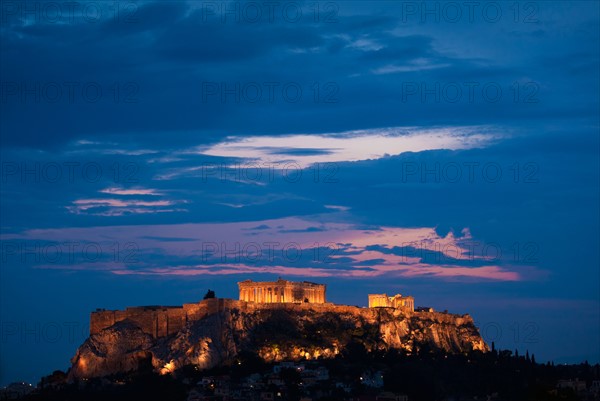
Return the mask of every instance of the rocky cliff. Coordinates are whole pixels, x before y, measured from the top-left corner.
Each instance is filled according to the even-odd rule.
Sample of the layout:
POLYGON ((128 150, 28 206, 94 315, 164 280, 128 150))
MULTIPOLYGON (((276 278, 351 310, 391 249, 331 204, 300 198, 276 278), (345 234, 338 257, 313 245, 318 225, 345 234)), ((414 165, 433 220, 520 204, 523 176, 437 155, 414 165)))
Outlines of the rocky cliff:
POLYGON ((133 322, 128 320, 121 321, 90 336, 73 356, 69 379, 77 379, 102 376, 152 367, 162 373, 167 373, 189 364, 207 368, 234 362, 242 351, 256 354, 267 361, 329 358, 345 351, 350 344, 360 344, 368 351, 390 349, 394 348, 414 352, 424 347, 449 353, 460 353, 475 350, 487 351, 488 348, 470 316, 431 312, 407 312, 399 309, 385 308, 364 308, 330 305, 263 305, 229 300, 227 306, 188 323, 182 329, 171 335, 160 338, 154 338, 145 332, 133 322))

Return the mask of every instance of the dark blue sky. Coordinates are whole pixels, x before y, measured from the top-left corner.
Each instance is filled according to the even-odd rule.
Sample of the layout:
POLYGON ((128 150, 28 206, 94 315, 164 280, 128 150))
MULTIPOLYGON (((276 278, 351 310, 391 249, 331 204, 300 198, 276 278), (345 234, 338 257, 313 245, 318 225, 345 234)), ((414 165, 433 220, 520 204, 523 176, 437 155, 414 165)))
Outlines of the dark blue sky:
POLYGON ((237 280, 283 278, 326 282, 330 302, 365 306, 368 292, 413 294, 416 304, 474 316, 486 340, 502 348, 528 350, 540 361, 600 362, 599 253, 599 2, 360 2, 132 2, 4 2, 0 3, 1 143, 1 296, 0 385, 19 379, 33 381, 55 369, 64 369, 86 334, 91 309, 199 301, 209 287, 222 297, 237 297, 237 280))

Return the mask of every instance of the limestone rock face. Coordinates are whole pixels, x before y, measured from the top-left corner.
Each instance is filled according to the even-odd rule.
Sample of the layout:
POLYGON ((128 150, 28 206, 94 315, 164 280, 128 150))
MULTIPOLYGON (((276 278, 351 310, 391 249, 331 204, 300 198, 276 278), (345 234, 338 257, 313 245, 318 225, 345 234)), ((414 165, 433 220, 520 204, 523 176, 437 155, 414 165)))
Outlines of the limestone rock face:
POLYGON ((76 354, 71 360, 72 366, 69 372, 68 379, 98 377, 113 374, 138 370, 149 365, 152 357, 150 350, 154 343, 153 337, 145 333, 133 323, 126 320, 117 323, 97 334, 90 336, 79 348, 76 354))
POLYGON ((184 328, 172 335, 156 339, 128 320, 118 322, 87 339, 72 360, 73 365, 69 373, 70 380, 102 376, 150 367, 164 374, 171 372, 186 365, 195 365, 202 369, 235 362, 241 351, 254 353, 267 361, 272 361, 329 358, 356 346, 363 347, 367 352, 376 350, 399 349, 409 352, 416 352, 423 348, 451 353, 460 353, 474 350, 489 351, 470 316, 431 312, 407 312, 400 309, 386 308, 364 308, 331 305, 323 306, 300 305, 283 307, 259 305, 232 300, 226 307, 187 323, 184 328))
POLYGON ((396 309, 393 313, 386 309, 381 311, 382 317, 380 327, 380 331, 387 346, 408 351, 415 351, 424 346, 450 353, 459 353, 471 350, 488 351, 488 348, 470 316, 466 315, 461 316, 457 315, 427 312, 405 315, 396 309))
POLYGON ((238 353, 238 343, 235 339, 237 333, 241 333, 237 314, 235 310, 226 310, 217 314, 210 315, 203 319, 192 322, 173 336, 165 337, 158 340, 153 348, 153 365, 164 374, 187 364, 193 364, 202 369, 216 366, 233 359, 238 353))

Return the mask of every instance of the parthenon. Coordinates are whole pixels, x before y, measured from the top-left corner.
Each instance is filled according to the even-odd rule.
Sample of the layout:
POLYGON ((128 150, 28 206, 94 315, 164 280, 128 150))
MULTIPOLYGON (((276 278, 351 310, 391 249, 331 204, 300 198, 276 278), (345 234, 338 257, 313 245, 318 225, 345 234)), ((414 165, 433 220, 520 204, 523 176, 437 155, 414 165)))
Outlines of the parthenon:
POLYGON ((251 280, 246 280, 238 283, 239 289, 239 299, 242 301, 264 303, 314 303, 321 304, 326 303, 326 285, 309 282, 305 281, 301 282, 294 282, 281 279, 271 282, 255 282, 251 280))
POLYGON ((387 307, 400 308, 405 309, 410 311, 414 311, 414 298, 411 296, 402 296, 401 294, 397 294, 394 296, 388 296, 385 294, 368 294, 369 306, 370 308, 377 307, 387 307))

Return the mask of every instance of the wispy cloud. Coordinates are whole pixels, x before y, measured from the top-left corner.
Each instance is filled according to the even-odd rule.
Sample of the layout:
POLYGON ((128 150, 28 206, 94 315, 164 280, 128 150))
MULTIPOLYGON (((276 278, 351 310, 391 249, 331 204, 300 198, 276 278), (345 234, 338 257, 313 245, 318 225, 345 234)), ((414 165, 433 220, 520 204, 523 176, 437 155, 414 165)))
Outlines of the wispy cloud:
POLYGON ((157 190, 153 189, 137 188, 128 188, 110 187, 102 190, 99 192, 104 193, 118 195, 151 195, 156 196, 163 194, 157 190))
POLYGON ((409 63, 411 64, 399 65, 388 65, 372 70, 373 74, 379 75, 396 73, 405 72, 412 72, 429 70, 442 68, 450 66, 450 64, 444 63, 434 64, 422 63, 409 63))
POLYGON ((114 187, 110 187, 98 191, 102 193, 121 196, 120 198, 84 198, 73 200, 66 208, 70 213, 77 214, 85 214, 101 216, 121 216, 135 214, 169 213, 174 212, 186 212, 186 208, 172 207, 178 204, 183 204, 188 202, 184 200, 152 200, 133 198, 131 196, 159 196, 163 194, 153 189, 136 188, 128 189, 114 187))
POLYGON ((486 147, 503 137, 499 131, 490 127, 478 126, 428 128, 408 127, 396 127, 322 134, 232 137, 213 145, 193 149, 188 152, 202 155, 234 158, 265 163, 295 163, 302 167, 307 167, 315 163, 356 161, 382 158, 389 155, 396 155, 406 152, 416 152, 441 149, 453 150, 486 147), (292 151, 301 148, 301 152, 292 151))
POLYGON ((57 241, 69 241, 69 237, 94 241, 134 242, 139 253, 136 263, 114 269, 115 274, 171 275, 274 273, 297 276, 342 277, 426 277, 443 280, 464 280, 518 281, 540 276, 540 272, 530 266, 515 266, 505 260, 495 259, 477 253, 469 246, 477 242, 466 229, 458 236, 451 232, 442 237, 431 227, 412 228, 384 227, 368 231, 348 224, 338 223, 320 224, 317 228, 314 221, 291 218, 238 223, 165 225, 140 227, 136 226, 81 228, 57 230, 37 230, 2 239, 19 239, 57 241), (252 241, 247 240, 248 230, 253 231, 252 241))

